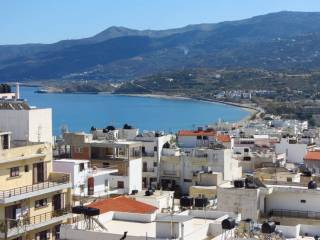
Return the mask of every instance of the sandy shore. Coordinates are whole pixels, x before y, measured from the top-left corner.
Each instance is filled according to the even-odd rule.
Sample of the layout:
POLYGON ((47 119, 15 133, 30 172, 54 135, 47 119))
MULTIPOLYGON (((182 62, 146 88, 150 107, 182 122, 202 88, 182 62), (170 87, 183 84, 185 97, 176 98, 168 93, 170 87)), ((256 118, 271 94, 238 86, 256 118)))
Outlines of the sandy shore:
POLYGON ((218 100, 202 98, 195 98, 187 97, 176 95, 171 95, 151 94, 116 94, 119 95, 127 96, 142 97, 159 98, 163 99, 178 100, 194 100, 206 102, 211 103, 217 103, 221 104, 228 105, 240 108, 250 113, 249 114, 249 115, 238 121, 237 122, 237 123, 242 124, 246 122, 263 112, 263 110, 258 107, 254 107, 254 106, 248 104, 244 104, 229 102, 222 101, 218 100))

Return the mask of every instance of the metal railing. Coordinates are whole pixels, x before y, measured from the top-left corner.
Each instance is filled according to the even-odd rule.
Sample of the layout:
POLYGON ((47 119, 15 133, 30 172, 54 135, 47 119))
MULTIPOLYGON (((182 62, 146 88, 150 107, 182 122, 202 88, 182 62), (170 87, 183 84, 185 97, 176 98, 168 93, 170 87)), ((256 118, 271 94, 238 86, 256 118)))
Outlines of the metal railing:
POLYGON ((28 226, 43 223, 51 220, 57 217, 60 217, 67 214, 71 213, 71 206, 67 205, 67 206, 61 209, 48 212, 33 216, 29 217, 22 217, 18 219, 8 219, 0 220, 0 232, 7 234, 9 230, 14 229, 18 229, 17 233, 18 232, 24 231, 28 226))
POLYGON ((170 176, 178 176, 179 174, 177 171, 173 170, 163 170, 162 173, 163 175, 170 176))
POLYGON ((145 168, 144 167, 143 172, 147 173, 148 172, 155 172, 155 169, 153 168, 145 168))
POLYGON ((289 210, 286 209, 274 209, 270 211, 270 216, 282 217, 303 218, 316 219, 320 219, 320 212, 308 211, 289 210))
POLYGON ((7 198, 24 194, 41 190, 57 186, 68 183, 69 181, 69 175, 65 175, 64 177, 60 178, 61 179, 57 182, 47 181, 40 183, 20 187, 7 190, 4 190, 0 191, 0 199, 4 199, 7 198))

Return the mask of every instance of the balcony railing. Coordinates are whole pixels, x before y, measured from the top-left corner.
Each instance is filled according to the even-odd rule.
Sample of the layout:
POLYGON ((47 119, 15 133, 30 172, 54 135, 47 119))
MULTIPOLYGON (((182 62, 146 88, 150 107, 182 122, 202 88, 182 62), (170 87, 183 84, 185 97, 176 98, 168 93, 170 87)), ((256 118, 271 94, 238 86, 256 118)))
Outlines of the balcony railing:
POLYGON ((320 212, 308 211, 286 210, 288 209, 275 209, 270 211, 270 216, 281 217, 299 218, 320 219, 320 212))
POLYGON ((64 184, 69 183, 70 179, 69 175, 68 174, 54 173, 50 173, 49 180, 44 182, 31 185, 24 186, 7 190, 4 190, 0 191, 0 199, 3 199, 21 195, 24 194, 33 192, 50 188, 64 184))
POLYGON ((143 172, 147 173, 148 172, 155 172, 155 169, 153 168, 147 168, 143 169, 143 172))
POLYGON ((57 210, 48 212, 33 216, 29 217, 22 217, 18 219, 8 219, 0 220, 0 232, 6 236, 4 237, 8 237, 23 233, 23 232, 28 231, 31 229, 33 229, 37 228, 37 224, 43 224, 56 218, 61 217, 70 213, 71 213, 71 207, 69 206, 65 206, 67 207, 57 210))
POLYGON ((163 170, 162 173, 163 175, 168 176, 178 176, 179 175, 177 171, 173 170, 163 170))

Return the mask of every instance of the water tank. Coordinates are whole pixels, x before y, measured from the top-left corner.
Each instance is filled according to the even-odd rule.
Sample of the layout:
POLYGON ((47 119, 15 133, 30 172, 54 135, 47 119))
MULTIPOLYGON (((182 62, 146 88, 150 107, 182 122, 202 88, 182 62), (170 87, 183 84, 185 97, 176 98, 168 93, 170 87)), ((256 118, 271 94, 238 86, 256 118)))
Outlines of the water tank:
POLYGON ((84 208, 86 207, 82 206, 74 206, 76 207, 72 207, 72 213, 77 214, 83 214, 84 212, 84 208))
POLYGON ((253 179, 251 179, 247 177, 245 180, 245 188, 250 189, 257 189, 258 188, 253 179))
POLYGON ((132 190, 131 194, 134 195, 138 193, 138 190, 132 190))
POLYGON ((234 180, 234 187, 237 188, 243 188, 244 186, 244 181, 242 180, 234 180))
POLYGON ((194 203, 194 199, 192 197, 184 196, 180 198, 180 206, 183 207, 192 207, 194 203))
POLYGON ((229 217, 229 218, 223 220, 222 223, 222 229, 225 230, 229 230, 234 229, 236 225, 235 220, 235 219, 229 217))
POLYGON ((100 214, 100 209, 97 208, 87 207, 84 209, 84 215, 92 217, 93 216, 101 215, 100 214))
POLYGON ((308 189, 317 189, 317 183, 314 181, 310 181, 308 184, 308 189))
POLYGON ((304 171, 303 174, 303 176, 307 177, 311 177, 312 176, 312 172, 310 171, 304 171))
POLYGON ((153 195, 153 191, 151 191, 147 190, 146 192, 145 190, 145 196, 149 196, 153 195))
POLYGON ((208 205, 208 199, 206 198, 195 198, 195 202, 194 203, 195 207, 200 207, 198 208, 205 207, 208 205))
POLYGON ((261 228, 261 232, 265 234, 269 234, 274 233, 276 228, 276 224, 275 223, 270 221, 271 222, 265 222, 263 223, 261 228))

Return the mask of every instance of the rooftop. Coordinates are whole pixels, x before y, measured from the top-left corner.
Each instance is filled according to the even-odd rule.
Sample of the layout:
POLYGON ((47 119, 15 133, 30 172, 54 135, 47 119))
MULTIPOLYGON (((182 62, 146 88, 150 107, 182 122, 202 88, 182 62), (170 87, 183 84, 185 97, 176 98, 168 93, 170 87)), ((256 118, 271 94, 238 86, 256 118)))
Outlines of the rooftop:
POLYGON ((143 203, 133 199, 123 196, 118 196, 120 197, 111 198, 96 202, 95 202, 87 206, 100 209, 101 214, 112 211, 119 212, 134 213, 147 214, 154 213, 157 209, 157 208, 151 205, 143 203))
POLYGON ((229 135, 221 134, 219 135, 217 135, 216 138, 217 140, 224 143, 231 142, 231 137, 229 135))
POLYGON ((57 162, 72 163, 77 164, 84 163, 88 163, 89 161, 89 160, 73 159, 58 159, 53 161, 57 162))
POLYGON ((31 109, 27 102, 23 101, 4 100, 0 100, 0 110, 29 110, 31 109))
POLYGON ((305 160, 313 160, 320 161, 320 151, 318 150, 316 151, 311 151, 307 152, 307 153, 304 157, 305 160))
POLYGON ((189 215, 165 215, 167 216, 158 217, 160 218, 156 219, 156 222, 176 222, 180 223, 188 221, 192 219, 193 219, 193 217, 189 215))
POLYGON ((216 132, 213 130, 181 130, 178 132, 178 136, 216 136, 216 132))

